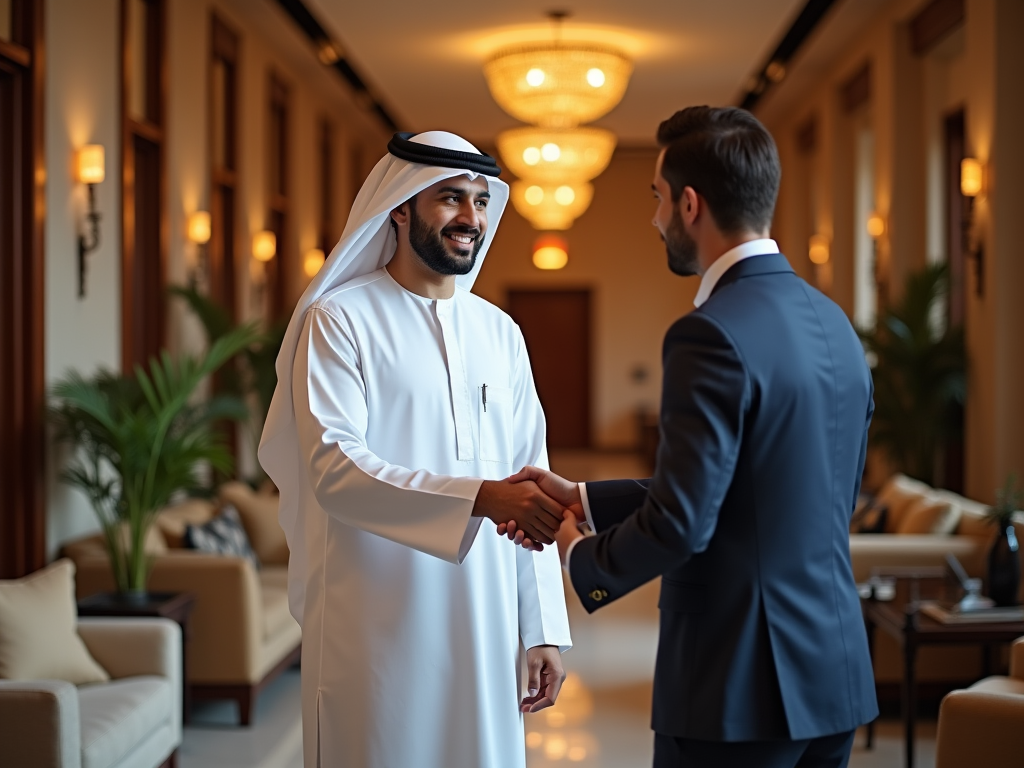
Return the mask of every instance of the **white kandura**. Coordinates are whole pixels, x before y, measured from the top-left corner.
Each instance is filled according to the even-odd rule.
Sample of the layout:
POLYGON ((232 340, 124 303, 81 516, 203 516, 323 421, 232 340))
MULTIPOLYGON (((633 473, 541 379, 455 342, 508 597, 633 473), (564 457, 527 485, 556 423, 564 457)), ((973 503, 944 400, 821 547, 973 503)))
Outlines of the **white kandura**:
MULTIPOLYGON (((470 516, 482 479, 501 480, 528 463, 546 467, 545 426, 520 330, 506 314, 469 292, 508 197, 506 184, 486 176, 492 197, 488 233, 473 272, 458 279, 453 298, 433 301, 406 291, 383 268, 396 249, 387 213, 427 186, 466 171, 420 165, 385 156, 359 194, 341 243, 296 308, 278 362, 279 384, 260 448, 260 460, 281 491, 281 519, 290 546, 289 591, 291 609, 303 627, 303 710, 306 767, 356 768, 477 766, 525 768, 519 646, 571 645, 557 554, 553 546, 540 553, 528 552, 495 534, 493 522, 470 516)), ((422 134, 414 138, 432 142, 451 135, 422 134)), ((457 136, 448 148, 465 150, 457 136)))

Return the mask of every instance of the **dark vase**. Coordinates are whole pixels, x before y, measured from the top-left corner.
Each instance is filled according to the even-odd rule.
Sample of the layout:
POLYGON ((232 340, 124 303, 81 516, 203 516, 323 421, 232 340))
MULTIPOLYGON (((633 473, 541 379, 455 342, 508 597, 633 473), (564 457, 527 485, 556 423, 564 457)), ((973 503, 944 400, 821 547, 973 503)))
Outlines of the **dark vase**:
POLYGON ((1021 569, 1018 551, 1019 547, 1013 525, 1009 523, 996 539, 988 556, 988 587, 989 595, 997 606, 1017 606, 1020 585, 1021 569))

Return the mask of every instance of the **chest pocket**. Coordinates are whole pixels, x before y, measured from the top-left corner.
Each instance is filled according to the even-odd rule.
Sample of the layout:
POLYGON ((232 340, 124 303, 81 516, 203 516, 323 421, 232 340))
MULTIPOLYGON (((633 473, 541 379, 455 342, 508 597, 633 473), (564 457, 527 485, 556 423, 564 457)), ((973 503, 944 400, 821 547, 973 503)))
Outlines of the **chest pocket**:
POLYGON ((509 388, 496 387, 487 385, 485 395, 483 387, 477 387, 478 421, 479 426, 478 441, 480 457, 483 461, 498 462, 511 465, 513 458, 513 390, 509 388))

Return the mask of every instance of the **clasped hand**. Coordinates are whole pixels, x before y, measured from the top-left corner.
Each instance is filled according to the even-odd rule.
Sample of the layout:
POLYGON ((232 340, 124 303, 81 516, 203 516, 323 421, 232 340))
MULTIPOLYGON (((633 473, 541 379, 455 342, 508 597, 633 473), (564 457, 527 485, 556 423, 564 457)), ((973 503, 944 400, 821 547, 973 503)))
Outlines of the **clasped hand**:
POLYGON ((541 551, 544 545, 558 541, 564 560, 564 550, 572 540, 579 536, 577 525, 585 519, 578 485, 547 470, 529 466, 502 482, 488 481, 482 485, 477 502, 480 513, 494 521, 499 535, 505 535, 516 544, 535 551, 541 551))

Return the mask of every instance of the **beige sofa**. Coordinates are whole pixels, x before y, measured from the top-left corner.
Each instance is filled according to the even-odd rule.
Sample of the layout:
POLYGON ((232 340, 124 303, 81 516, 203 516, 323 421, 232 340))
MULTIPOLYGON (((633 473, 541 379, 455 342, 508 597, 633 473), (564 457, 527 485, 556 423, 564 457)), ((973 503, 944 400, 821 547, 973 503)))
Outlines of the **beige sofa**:
MULTIPOLYGON (((193 699, 233 699, 238 703, 241 725, 251 724, 255 700, 262 688, 299 659, 301 632, 289 612, 287 597, 287 547, 277 521, 277 496, 256 494, 238 482, 222 487, 218 501, 190 500, 161 512, 146 544, 154 559, 148 587, 151 591, 188 592, 197 596, 187 641, 189 690, 193 699), (223 503, 232 503, 237 509, 262 566, 258 570, 245 558, 206 554, 183 548, 185 524, 200 524, 212 518, 223 503)), ((94 536, 64 545, 63 554, 75 561, 77 569, 76 587, 78 599, 97 592, 113 590, 114 584, 102 538, 94 536)))
MULTIPOLYGON (((988 553, 997 531, 985 518, 988 507, 981 503, 947 491, 935 489, 897 473, 878 490, 877 499, 888 507, 885 534, 850 534, 850 547, 855 580, 865 582, 876 569, 912 566, 944 566, 946 552, 954 553, 971 576, 985 577, 988 553)), ((983 675, 982 648, 973 646, 955 647, 925 646, 918 654, 917 677, 923 692, 943 692, 959 684, 979 679, 983 675)), ((881 693, 896 693, 903 674, 902 655, 896 640, 878 631, 875 642, 875 676, 881 693)), ((1024 515, 1018 514, 1014 523, 1018 539, 1024 541, 1024 515)))
POLYGON ((1024 761, 1024 638, 1020 638, 1012 647, 1009 677, 989 677, 964 690, 955 691, 946 696, 941 705, 938 727, 936 759, 936 768, 974 768, 979 765, 988 768, 1019 768, 1024 761))
POLYGON ((181 633, 178 624, 165 619, 82 618, 76 627, 90 654, 110 673, 111 681, 78 686, 59 680, 0 681, 0 768, 150 768, 175 766, 176 751, 181 742, 181 633))

